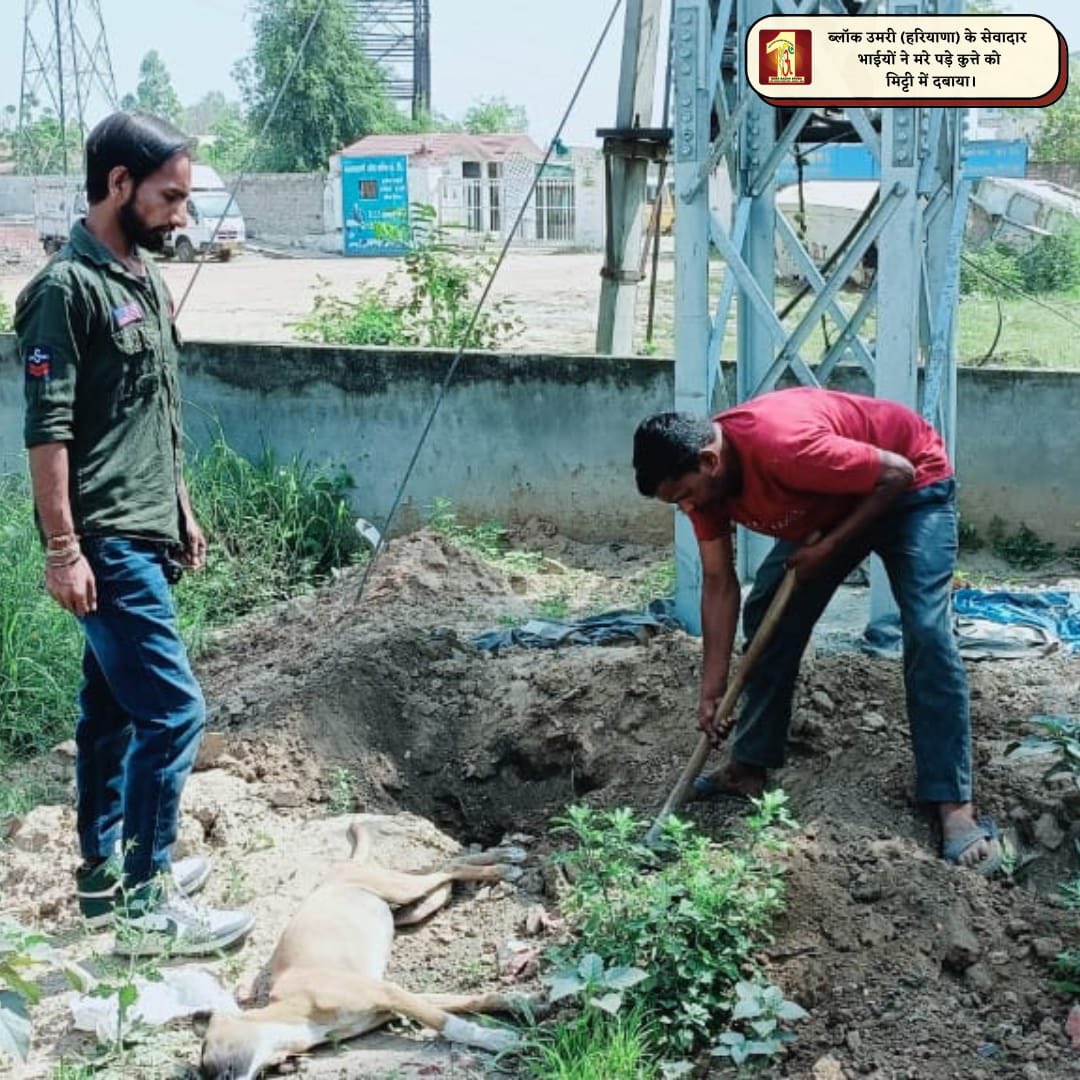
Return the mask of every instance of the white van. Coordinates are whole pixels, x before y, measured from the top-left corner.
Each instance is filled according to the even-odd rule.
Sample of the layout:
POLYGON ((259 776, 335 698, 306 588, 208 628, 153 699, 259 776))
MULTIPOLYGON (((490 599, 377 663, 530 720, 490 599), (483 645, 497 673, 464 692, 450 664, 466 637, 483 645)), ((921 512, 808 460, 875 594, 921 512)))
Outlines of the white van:
POLYGON ((184 261, 192 261, 202 252, 225 261, 242 250, 246 242, 246 226, 239 208, 220 177, 211 166, 192 163, 192 188, 187 207, 188 223, 186 228, 172 232, 166 240, 165 253, 184 261))

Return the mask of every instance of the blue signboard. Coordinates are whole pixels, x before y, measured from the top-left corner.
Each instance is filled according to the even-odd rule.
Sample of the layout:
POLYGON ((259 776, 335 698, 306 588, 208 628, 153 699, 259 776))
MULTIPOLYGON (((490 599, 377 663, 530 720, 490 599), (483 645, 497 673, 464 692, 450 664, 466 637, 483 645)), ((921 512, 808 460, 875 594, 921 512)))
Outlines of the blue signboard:
MULTIPOLYGON (((878 179, 880 172, 877 162, 863 143, 833 143, 816 148, 806 155, 803 168, 803 181, 822 180, 869 180, 878 179)), ((1024 140, 973 140, 966 143, 966 156, 964 174, 967 179, 976 179, 987 176, 1023 178, 1026 174, 1028 146, 1024 140)), ((777 170, 777 182, 780 187, 797 183, 798 176, 794 158, 788 155, 777 170)))
POLYGON ((408 206, 407 158, 403 155, 341 159, 344 254, 382 256, 403 254, 407 249, 404 230, 408 225, 408 206))

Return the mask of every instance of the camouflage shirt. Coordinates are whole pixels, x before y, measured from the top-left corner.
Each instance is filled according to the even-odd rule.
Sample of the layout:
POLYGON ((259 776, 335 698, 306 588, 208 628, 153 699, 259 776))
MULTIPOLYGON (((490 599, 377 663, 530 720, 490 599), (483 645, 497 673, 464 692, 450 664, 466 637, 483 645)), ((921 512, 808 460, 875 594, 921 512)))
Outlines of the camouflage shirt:
POLYGON ((25 370, 25 446, 64 442, 69 449, 70 501, 76 531, 84 535, 126 536, 178 543, 180 539, 179 486, 182 453, 177 361, 179 339, 173 322, 171 297, 150 257, 143 255, 144 278, 132 272, 80 222, 73 226, 70 240, 24 289, 16 304, 15 326, 25 370))

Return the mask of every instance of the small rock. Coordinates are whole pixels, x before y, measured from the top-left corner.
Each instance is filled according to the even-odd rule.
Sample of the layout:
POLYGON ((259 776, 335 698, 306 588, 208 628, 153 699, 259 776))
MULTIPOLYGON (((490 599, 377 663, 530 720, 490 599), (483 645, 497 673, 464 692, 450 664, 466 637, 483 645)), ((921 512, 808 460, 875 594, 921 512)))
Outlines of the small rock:
POLYGON ((304 799, 300 792, 293 788, 280 788, 272 791, 268 796, 268 801, 272 807, 280 809, 300 807, 303 803, 304 799))
POLYGON ((1044 847, 1050 850, 1057 850, 1064 841, 1065 835, 1052 814, 1044 813, 1037 820, 1034 827, 1034 835, 1037 842, 1044 847))
POLYGON ((1021 1074, 1024 1080, 1040 1080, 1043 1074, 1041 1069, 1035 1063, 1029 1062, 1022 1067, 1021 1074))
POLYGON ((815 690, 811 696, 811 701, 816 711, 825 716, 832 716, 835 711, 835 704, 829 695, 824 690, 815 690))
POLYGON ((882 714, 878 712, 868 712, 863 715, 861 723, 862 728, 869 732, 880 732, 886 730, 887 726, 887 722, 882 714))
POLYGON ((12 839, 13 846, 22 851, 35 854, 43 852, 49 844, 49 833, 43 830, 21 828, 12 839))
POLYGON ((1043 960, 1054 960, 1063 950, 1063 944, 1061 939, 1056 937, 1043 937, 1032 940, 1032 950, 1037 957, 1043 960))
POLYGON ((812 1080, 845 1080, 845 1075, 842 1066, 838 1060, 831 1056, 826 1056, 819 1059, 812 1068, 812 1080))
POLYGON ((994 979, 990 968, 984 963, 978 962, 968 967, 964 974, 965 981, 973 990, 980 994, 986 994, 992 991, 994 986, 994 979))
POLYGON ((1029 933, 1031 929, 1030 925, 1025 920, 1015 917, 1008 920, 1006 924, 1006 933, 1011 937, 1017 938, 1029 933))
POLYGON ((862 1041, 860 1033, 853 1029, 848 1031, 845 1038, 845 1042, 849 1050, 854 1054, 860 1053, 862 1046, 862 1041))
POLYGON ((74 764, 77 758, 77 745, 74 740, 68 740, 55 745, 50 752, 53 757, 74 764))
POLYGON ((974 964, 980 957, 982 949, 965 916, 954 908, 946 917, 942 930, 943 956, 942 963, 945 968, 956 973, 961 973, 974 964))
POLYGON ((1070 1010, 1066 1021, 1064 1027, 1065 1034, 1070 1037, 1074 1049, 1080 1050, 1080 1005, 1074 1005, 1070 1010))
POLYGON ((219 766, 221 758, 225 751, 225 735, 221 732, 205 732, 202 738, 193 768, 195 772, 208 770, 219 766))

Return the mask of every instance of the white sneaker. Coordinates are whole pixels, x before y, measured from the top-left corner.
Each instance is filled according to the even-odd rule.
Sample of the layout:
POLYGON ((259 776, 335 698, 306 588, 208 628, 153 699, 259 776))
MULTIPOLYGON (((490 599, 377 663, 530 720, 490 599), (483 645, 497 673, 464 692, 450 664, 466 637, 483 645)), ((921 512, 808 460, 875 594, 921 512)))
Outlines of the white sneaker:
MULTIPOLYGON (((92 870, 80 870, 77 874, 77 896, 81 913, 88 929, 98 929, 112 924, 114 916, 114 909, 121 899, 119 884, 122 859, 117 855, 92 870)), ((177 860, 171 866, 172 889, 184 896, 192 895, 202 888, 210 876, 212 864, 208 858, 196 855, 177 860)))
POLYGON ((116 937, 114 951, 121 956, 205 956, 227 948, 241 941, 252 929, 255 919, 249 912, 198 907, 175 891, 143 914, 132 916, 117 912, 115 917, 116 937))

